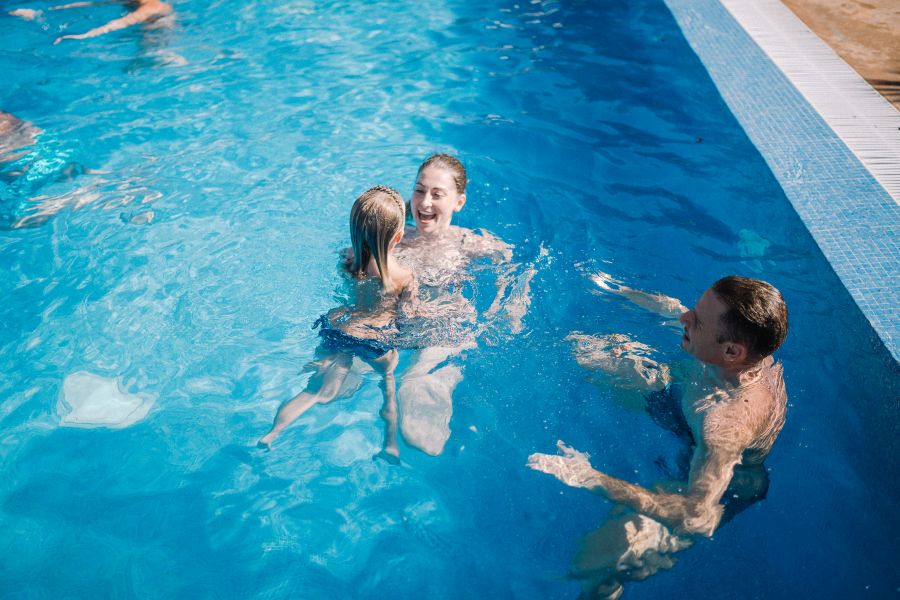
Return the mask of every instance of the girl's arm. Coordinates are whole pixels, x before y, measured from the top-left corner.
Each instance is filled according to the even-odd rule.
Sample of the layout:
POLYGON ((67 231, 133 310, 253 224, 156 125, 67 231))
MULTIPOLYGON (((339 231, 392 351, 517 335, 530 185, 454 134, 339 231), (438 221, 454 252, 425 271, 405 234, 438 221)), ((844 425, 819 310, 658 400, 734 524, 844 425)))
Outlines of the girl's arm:
POLYGON ((513 256, 513 246, 505 242, 493 234, 483 229, 476 231, 469 231, 464 234, 463 244, 463 248, 466 254, 472 258, 485 257, 490 257, 494 263, 507 263, 511 261, 513 256))
POLYGON ((496 283, 497 290, 496 295, 491 305, 485 313, 486 317, 490 318, 497 314, 501 309, 505 312, 509 323, 511 332, 518 335, 522 329, 522 321, 531 303, 531 294, 530 283, 536 273, 535 267, 529 267, 519 273, 519 265, 513 263, 504 265, 498 275, 496 283))

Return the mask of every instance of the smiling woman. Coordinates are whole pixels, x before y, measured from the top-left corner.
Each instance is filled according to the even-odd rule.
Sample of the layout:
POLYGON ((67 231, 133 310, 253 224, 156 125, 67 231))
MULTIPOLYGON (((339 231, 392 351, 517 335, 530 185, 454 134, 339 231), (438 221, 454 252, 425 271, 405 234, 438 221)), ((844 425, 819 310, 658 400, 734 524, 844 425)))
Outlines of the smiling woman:
POLYGON ((417 231, 426 236, 434 236, 446 233, 450 226, 453 213, 459 212, 467 202, 465 192, 467 181, 465 170, 457 158, 444 154, 437 154, 430 157, 420 166, 411 202, 411 208, 417 231))

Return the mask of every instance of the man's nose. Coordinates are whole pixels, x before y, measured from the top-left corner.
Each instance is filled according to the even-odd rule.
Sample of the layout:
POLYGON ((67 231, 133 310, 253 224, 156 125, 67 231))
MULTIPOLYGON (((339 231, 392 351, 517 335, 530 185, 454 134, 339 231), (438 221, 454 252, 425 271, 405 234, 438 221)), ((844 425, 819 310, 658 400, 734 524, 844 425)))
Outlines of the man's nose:
POLYGON ((682 313, 681 316, 680 315, 679 320, 682 324, 687 325, 689 324, 690 316, 690 311, 689 311, 682 313))

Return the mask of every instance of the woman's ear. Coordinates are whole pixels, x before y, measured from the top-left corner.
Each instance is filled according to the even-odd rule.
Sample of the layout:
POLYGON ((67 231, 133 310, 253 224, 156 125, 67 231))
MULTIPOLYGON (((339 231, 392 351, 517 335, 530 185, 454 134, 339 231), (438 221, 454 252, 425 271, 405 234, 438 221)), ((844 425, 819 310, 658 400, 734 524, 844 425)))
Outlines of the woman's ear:
POLYGON ((457 202, 453 210, 454 212, 458 212, 462 209, 466 202, 466 194, 463 193, 458 196, 457 202))
POLYGON ((392 239, 392 244, 398 244, 402 239, 404 235, 404 229, 405 228, 401 227, 392 239))

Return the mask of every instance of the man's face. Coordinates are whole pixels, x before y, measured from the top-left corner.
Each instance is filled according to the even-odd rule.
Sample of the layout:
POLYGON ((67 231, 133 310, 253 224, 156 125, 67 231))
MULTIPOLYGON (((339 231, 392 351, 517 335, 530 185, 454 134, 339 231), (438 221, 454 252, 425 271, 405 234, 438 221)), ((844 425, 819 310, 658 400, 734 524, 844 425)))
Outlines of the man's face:
POLYGON ((710 288, 704 292, 693 308, 680 316, 680 321, 684 326, 684 334, 681 341, 681 348, 702 362, 723 366, 725 357, 725 342, 720 343, 720 318, 728 309, 710 288))
POLYGON ((452 173, 447 169, 436 166, 429 166, 421 171, 416 182, 411 203, 411 208, 416 227, 419 232, 426 235, 439 235, 444 233, 449 229, 454 213, 459 211, 465 202, 465 195, 457 192, 452 173))

